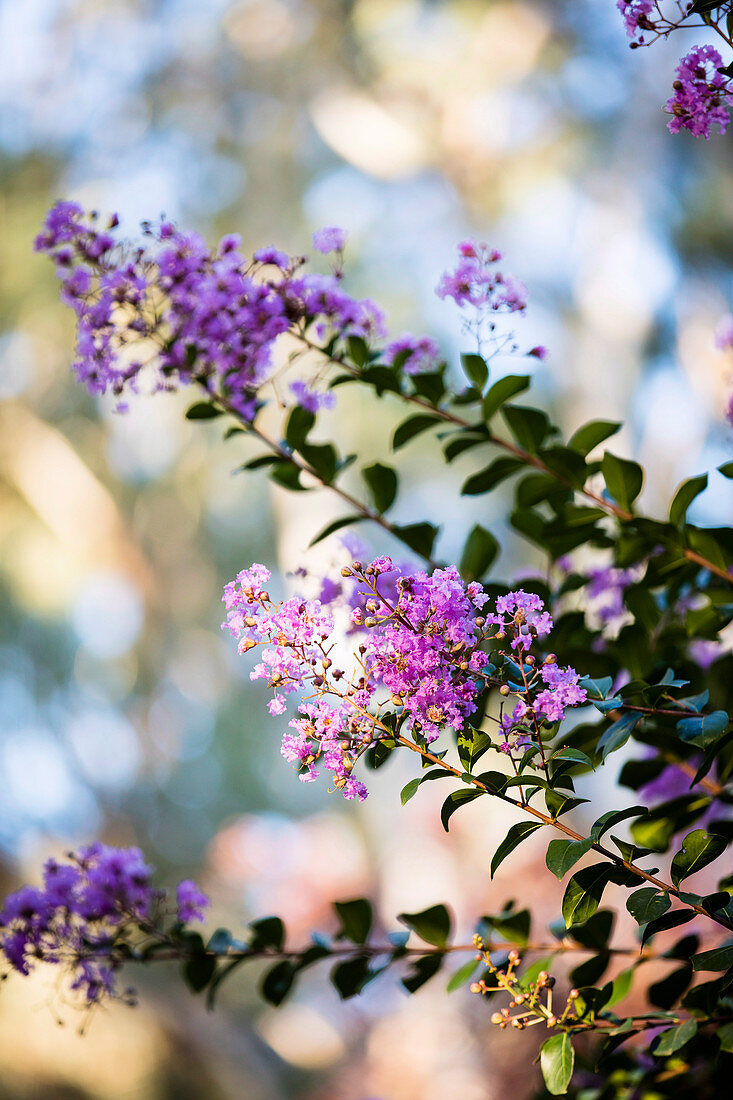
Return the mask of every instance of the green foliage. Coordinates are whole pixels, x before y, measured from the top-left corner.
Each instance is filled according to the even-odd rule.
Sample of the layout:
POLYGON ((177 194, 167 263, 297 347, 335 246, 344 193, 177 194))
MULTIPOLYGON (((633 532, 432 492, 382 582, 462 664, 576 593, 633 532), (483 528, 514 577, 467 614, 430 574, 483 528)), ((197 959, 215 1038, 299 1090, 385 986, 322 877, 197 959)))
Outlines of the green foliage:
POLYGON ((574 1052, 571 1040, 566 1031, 552 1036, 544 1042, 541 1049, 540 1060, 541 1068, 547 1090, 552 1095, 563 1095, 567 1093, 573 1073, 574 1063, 574 1052))

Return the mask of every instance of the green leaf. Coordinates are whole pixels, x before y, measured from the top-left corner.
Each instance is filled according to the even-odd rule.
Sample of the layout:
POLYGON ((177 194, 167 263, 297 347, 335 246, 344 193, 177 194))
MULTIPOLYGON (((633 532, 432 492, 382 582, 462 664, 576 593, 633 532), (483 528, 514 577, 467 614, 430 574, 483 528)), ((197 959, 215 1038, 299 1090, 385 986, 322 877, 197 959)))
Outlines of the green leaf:
POLYGON ((641 719, 641 715, 637 713, 628 713, 623 715, 607 729, 599 739, 597 747, 601 754, 603 761, 611 753, 622 747, 628 740, 634 729, 641 719))
POLYGON ((284 946, 285 930, 283 922, 280 917, 274 916, 260 919, 250 923, 249 928, 251 929, 250 946, 253 950, 259 950, 265 948, 272 948, 279 951, 284 946))
POLYGON ((621 972, 612 980, 611 984, 610 997, 606 1003, 607 1009, 622 1001, 629 993, 632 987, 635 968, 633 966, 621 972))
POLYGON ((379 463, 374 464, 362 470, 362 475, 368 486, 377 511, 382 514, 388 510, 394 501, 397 493, 398 483, 397 474, 392 467, 379 463))
POLYGON ((355 365, 360 368, 365 366, 369 360, 369 349, 365 340, 360 336, 348 336, 347 343, 350 358, 355 365))
POLYGON ((403 913, 398 915, 398 920, 412 930, 424 941, 438 947, 445 947, 451 934, 451 916, 446 906, 439 904, 422 911, 414 913, 403 913))
POLYGON ((474 353, 463 353, 461 356, 461 362, 468 378, 478 391, 482 392, 485 385, 488 380, 489 374, 488 366, 482 356, 474 353))
POLYGON ((450 993, 464 986, 469 979, 473 974, 479 964, 475 958, 471 958, 454 973, 447 984, 446 988, 446 992, 450 993))
POLYGON ((674 885, 679 887, 681 881, 700 870, 717 859, 727 847, 727 843, 724 837, 714 834, 709 834, 705 829, 697 829, 687 834, 682 843, 682 847, 673 858, 671 869, 671 875, 674 885))
POLYGON ((702 952, 692 956, 692 963, 694 971, 726 971, 733 966, 733 944, 729 944, 714 949, 702 952))
POLYGON ((590 677, 584 677, 579 681, 580 686, 584 688, 590 701, 605 699, 613 683, 613 679, 610 675, 599 679, 595 679, 590 677))
POLYGON ((291 448, 300 450, 315 422, 315 414, 296 404, 289 415, 285 430, 285 437, 288 444, 291 448))
POLYGON ((726 1052, 733 1053, 733 1022, 724 1025, 717 1030, 717 1038, 719 1038, 721 1050, 726 1052))
POLYGON ((728 479, 733 479, 733 461, 729 461, 716 468, 722 475, 728 479))
POLYGON ((395 431, 392 442, 393 450, 397 450, 419 434, 425 431, 436 424, 442 422, 442 418, 431 414, 419 414, 410 417, 399 425, 395 431))
POLYGON ((498 555, 500 549, 499 544, 495 537, 478 523, 472 529, 466 541, 461 558, 459 569, 463 578, 469 582, 482 578, 498 555))
POLYGON ((416 523, 409 525, 393 525, 392 532, 411 549, 426 559, 430 557, 435 539, 438 533, 438 528, 429 523, 416 523))
POLYGON ((451 793, 445 800, 441 809, 441 821, 446 832, 449 832, 449 821, 452 815, 461 806, 470 802, 481 796, 482 791, 474 788, 462 788, 451 793))
POLYGON ((693 910, 674 910, 650 921, 644 926, 642 938, 642 948, 650 938, 660 932, 667 931, 685 924, 695 918, 696 914, 693 910))
POLYGON ((592 838, 586 838, 578 841, 562 839, 555 839, 549 843, 546 855, 546 864, 548 868, 560 881, 576 862, 592 848, 592 838))
POLYGON ((540 1064, 547 1091, 552 1095, 563 1095, 567 1093, 572 1077, 574 1065, 574 1052, 570 1036, 566 1031, 552 1036, 542 1044, 540 1056, 540 1064))
POLYGON ((369 959, 365 956, 357 956, 339 963, 331 970, 330 979, 342 999, 348 999, 358 994, 373 976, 369 969, 369 959))
POLYGON ((482 408, 483 417, 487 423, 505 402, 528 388, 531 382, 531 376, 508 375, 501 378, 492 385, 483 401, 482 408))
POLYGON ((609 492, 614 501, 626 511, 630 511, 634 501, 640 493, 643 483, 643 470, 636 462, 620 458, 606 451, 602 460, 601 469, 609 492))
POLYGON ((682 740, 705 748, 716 741, 726 730, 729 723, 729 717, 726 711, 718 710, 711 713, 683 719, 677 725, 677 730, 682 740))
POLYGON ((339 935, 348 939, 357 944, 363 944, 367 941, 373 920, 373 913, 371 904, 365 897, 346 901, 335 901, 334 907, 341 921, 341 929, 339 935))
POLYGON ((496 870, 506 857, 526 838, 537 829, 543 827, 541 822, 520 822, 513 825, 508 831, 506 836, 497 849, 491 862, 490 873, 492 879, 496 870))
POLYGON ((298 449, 300 453, 321 481, 327 484, 332 482, 338 468, 338 456, 332 444, 310 444, 302 443, 298 449))
POLYGON ((216 959, 212 956, 204 954, 195 954, 183 964, 183 977, 188 987, 195 993, 202 991, 213 977, 216 969, 216 959))
POLYGON ((586 922, 596 911, 613 869, 606 863, 600 863, 582 869, 573 875, 566 888, 562 905, 562 915, 569 930, 573 925, 586 922))
POLYGON ((264 999, 269 1003, 275 1006, 280 1005, 286 997, 292 987, 296 973, 293 963, 287 960, 281 960, 265 974, 261 986, 261 992, 264 999))
POLYGON ((699 495, 708 487, 708 474, 703 474, 684 481, 677 490, 670 507, 669 520, 676 527, 684 526, 688 508, 695 499, 699 495))
POLYGON ((634 818, 645 815, 648 812, 646 806, 633 806, 621 810, 613 811, 608 811, 599 817, 594 823, 591 830, 591 835, 594 841, 598 841, 605 833, 609 829, 621 822, 630 818, 634 818))
POLYGON ((208 402, 200 402, 193 405, 186 411, 185 416, 187 420, 199 420, 212 419, 222 415, 223 410, 208 402))
POLYGON ((402 979, 402 986, 410 993, 414 993, 432 977, 436 974, 443 964, 443 956, 439 954, 432 954, 419 957, 412 965, 411 972, 407 977, 402 979))
POLYGON ((332 521, 328 524, 313 538, 309 544, 309 548, 324 540, 332 534, 341 529, 352 524, 363 521, 366 517, 356 514, 356 515, 340 517, 332 521))
POLYGON ((401 805, 404 805, 415 795, 421 784, 422 777, 418 776, 407 783, 402 789, 400 795, 401 805))
POLYGON ((686 1045, 697 1033, 698 1025, 695 1019, 691 1018, 679 1025, 665 1031, 654 1040, 651 1046, 651 1050, 654 1055, 659 1057, 671 1055, 686 1045))
POLYGON ((645 887, 634 892, 626 901, 626 908, 639 925, 646 924, 662 916, 669 910, 671 903, 668 894, 659 892, 655 887, 645 887))
POLYGON ((617 422, 602 420, 595 420, 584 425, 571 436, 568 442, 570 448, 585 456, 603 441, 619 431, 622 426, 621 422, 617 422))
POLYGON ((470 476, 465 482, 461 490, 462 495, 478 495, 488 492, 500 483, 523 467, 523 462, 518 458, 503 456, 496 459, 488 466, 476 474, 470 476))
POLYGON ((505 405, 502 409, 502 413, 514 438, 520 446, 531 453, 535 453, 541 446, 546 436, 550 433, 551 427, 549 419, 543 411, 527 406, 505 405))

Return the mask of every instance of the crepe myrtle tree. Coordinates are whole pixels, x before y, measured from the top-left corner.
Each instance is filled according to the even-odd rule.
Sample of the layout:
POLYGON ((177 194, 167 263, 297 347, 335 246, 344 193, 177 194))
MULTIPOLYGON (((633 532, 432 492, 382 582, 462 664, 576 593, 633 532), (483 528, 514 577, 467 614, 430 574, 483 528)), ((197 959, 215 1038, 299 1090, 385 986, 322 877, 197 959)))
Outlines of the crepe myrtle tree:
MULTIPOLYGON (((533 833, 545 838, 547 874, 567 881, 560 914, 548 928, 533 928, 531 910, 522 898, 478 919, 470 942, 456 942, 448 903, 398 915, 391 930, 380 926, 366 898, 335 900, 333 928, 304 944, 289 942, 281 918, 265 915, 241 939, 225 929, 198 931, 208 900, 191 881, 179 885, 174 905, 156 888, 141 852, 95 844, 45 866, 42 887, 26 886, 6 900, 0 916, 0 943, 8 972, 26 974, 41 961, 65 968, 74 994, 91 1008, 105 998, 134 996, 120 981, 137 966, 178 960, 187 986, 213 1004, 221 984, 245 964, 261 967, 261 996, 279 1006, 307 968, 322 966, 340 997, 353 997, 385 971, 395 971, 409 994, 448 969, 447 989, 485 1000, 487 1021, 500 1030, 538 1030, 524 1040, 540 1062, 540 1091, 594 1097, 723 1095, 733 1062, 733 869, 730 864, 733 655, 723 636, 733 615, 733 531, 688 522, 688 508, 709 483, 705 473, 683 482, 663 517, 646 516, 636 505, 645 477, 639 464, 608 449, 619 423, 593 419, 565 438, 546 412, 524 401, 531 375, 506 369, 547 355, 517 337, 528 292, 488 246, 465 241, 436 291, 462 312, 468 351, 449 366, 431 337, 388 336, 381 309, 344 289, 344 232, 332 226, 313 236, 324 273, 272 247, 244 256, 238 237, 225 237, 216 248, 166 222, 145 226, 141 245, 119 240, 115 225, 64 201, 51 209, 35 246, 52 258, 77 321, 77 375, 93 394, 113 392, 123 410, 129 394, 189 388, 188 419, 221 423, 228 448, 255 441, 258 453, 240 466, 293 492, 329 492, 343 510, 312 542, 354 525, 371 526, 393 556, 358 549, 348 531, 340 569, 321 578, 299 571, 296 593, 281 601, 269 593, 270 572, 263 564, 248 564, 224 590, 225 622, 252 674, 273 689, 268 709, 285 759, 303 782, 324 777, 335 797, 362 801, 395 753, 410 759, 414 773, 400 794, 405 810, 428 781, 446 789, 440 817, 446 830, 461 807, 480 798, 509 804, 518 817, 492 856, 490 875, 533 833), (395 456, 421 435, 437 463, 463 457, 474 466, 460 491, 475 498, 512 485, 511 529, 540 551, 541 569, 517 584, 492 572, 500 547, 494 534, 478 523, 466 531, 457 565, 436 557, 436 520, 401 521, 398 459, 364 464, 328 439, 326 416, 345 386, 358 387, 371 416, 390 405, 404 414, 391 439, 395 456), (576 793, 576 781, 599 768, 637 795, 635 806, 597 814, 576 793), (639 933, 617 940, 614 909, 601 906, 607 885, 620 886, 639 933), (630 745, 619 771, 614 753, 630 745)), ((712 476, 733 479, 733 461, 712 476)))

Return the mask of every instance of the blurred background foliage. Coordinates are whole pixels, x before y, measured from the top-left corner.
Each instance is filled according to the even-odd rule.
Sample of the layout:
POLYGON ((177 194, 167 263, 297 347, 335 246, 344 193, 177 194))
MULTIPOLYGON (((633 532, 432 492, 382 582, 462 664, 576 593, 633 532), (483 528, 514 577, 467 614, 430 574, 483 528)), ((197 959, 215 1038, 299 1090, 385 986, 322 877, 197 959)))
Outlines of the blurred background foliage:
MULTIPOLYGON (((294 942, 328 921, 328 901, 368 892, 388 924, 396 912, 450 899, 464 931, 484 907, 499 910, 516 882, 542 873, 538 917, 555 917, 561 895, 530 842, 490 884, 489 856, 508 819, 502 808, 470 807, 445 837, 429 792, 399 810, 400 768, 386 769, 363 808, 299 785, 279 756, 277 727, 263 710, 265 695, 219 631, 222 584, 254 559, 279 569, 282 589, 303 560, 317 573, 341 558, 337 538, 303 554, 311 538, 335 512, 325 494, 288 495, 251 476, 230 473, 249 454, 215 428, 185 422, 179 396, 139 400, 125 416, 89 398, 70 376, 73 333, 47 261, 33 255, 31 242, 49 202, 63 195, 120 215, 127 231, 163 212, 209 236, 239 230, 248 249, 267 243, 306 252, 313 229, 335 223, 349 228, 349 285, 386 305, 393 330, 431 331, 452 355, 462 346, 459 319, 432 291, 459 238, 474 233, 499 248, 532 293, 521 342, 549 344, 551 358, 536 368, 539 393, 566 429, 593 415, 627 420, 623 445, 649 468, 645 506, 657 510, 681 478, 731 457, 722 411, 733 377, 711 334, 720 315, 733 305, 733 156, 729 138, 704 142, 668 135, 662 110, 682 39, 631 54, 613 0, 1 0, 0 5, 0 766, 0 886, 33 877, 43 856, 94 836, 143 846, 165 882, 193 873, 214 896, 214 919, 231 927, 272 911, 284 915, 294 942)), ((247 1098, 427 1100, 531 1095, 533 1074, 523 1036, 488 1034, 483 1004, 430 987, 408 1000, 389 977, 346 1006, 311 975, 294 1001, 278 1011, 260 1005, 248 974, 231 982, 214 1016, 159 973, 140 976, 141 1007, 96 1014, 84 1038, 50 978, 6 984, 0 999, 0 1100, 247 1098)), ((509 545, 501 516, 455 496, 468 465, 447 473, 416 442, 400 463, 409 483, 400 518, 442 522, 441 553, 455 555, 469 518, 501 532, 506 550, 496 576, 510 579, 527 548, 509 545)), ((379 414, 343 389, 333 431, 355 451, 382 456, 399 411, 386 402, 379 414)), ((719 477, 696 507, 696 522, 725 522, 732 488, 719 477)), ((595 776, 594 811, 618 804, 619 794, 595 776)))

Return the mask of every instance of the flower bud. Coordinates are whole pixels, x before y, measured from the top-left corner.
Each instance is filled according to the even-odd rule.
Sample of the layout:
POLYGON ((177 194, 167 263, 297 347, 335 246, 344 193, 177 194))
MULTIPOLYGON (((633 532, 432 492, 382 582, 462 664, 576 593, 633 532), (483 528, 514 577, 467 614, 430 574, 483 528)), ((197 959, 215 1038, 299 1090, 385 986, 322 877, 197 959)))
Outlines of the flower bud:
POLYGON ((341 569, 341 576, 345 578, 349 578, 349 577, 353 576, 353 571, 348 567, 346 566, 341 569))
POLYGON ((500 694, 503 696, 508 696, 510 693, 510 689, 508 684, 502 684, 499 689, 500 694))

